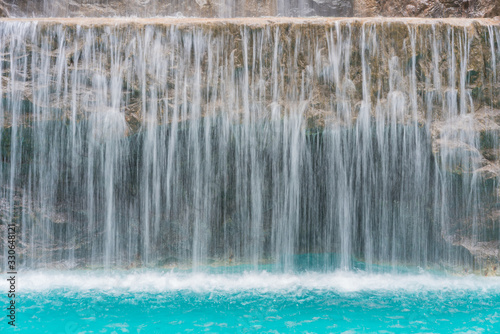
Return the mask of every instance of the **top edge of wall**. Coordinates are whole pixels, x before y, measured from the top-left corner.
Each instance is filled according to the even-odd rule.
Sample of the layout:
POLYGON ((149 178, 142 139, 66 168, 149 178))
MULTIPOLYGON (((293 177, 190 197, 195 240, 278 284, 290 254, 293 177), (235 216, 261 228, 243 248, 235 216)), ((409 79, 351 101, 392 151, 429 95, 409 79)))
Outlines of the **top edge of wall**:
POLYGON ((66 17, 185 17, 212 18, 259 17, 373 17, 377 16, 390 17, 451 18, 491 18, 500 15, 500 1, 496 0, 388 0, 384 1, 374 0, 0 0, 0 17, 21 18, 66 17))

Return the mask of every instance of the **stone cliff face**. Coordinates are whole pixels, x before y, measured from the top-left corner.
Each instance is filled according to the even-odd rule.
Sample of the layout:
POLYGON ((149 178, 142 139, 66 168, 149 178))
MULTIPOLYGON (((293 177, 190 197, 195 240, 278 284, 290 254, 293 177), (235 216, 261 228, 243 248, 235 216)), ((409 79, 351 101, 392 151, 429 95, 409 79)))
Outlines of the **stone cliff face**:
POLYGON ((496 0, 389 0, 385 1, 373 0, 167 0, 24 0, 0 0, 0 15, 7 17, 83 17, 124 16, 137 16, 141 17, 160 16, 173 16, 177 15, 201 17, 248 17, 271 16, 301 16, 366 17, 380 16, 391 17, 466 17, 470 18, 493 17, 500 15, 500 3, 496 0))
POLYGON ((52 17, 56 16, 69 17, 137 16, 141 17, 164 16, 211 17, 236 17, 281 16, 310 16, 314 15, 335 16, 352 16, 352 5, 350 1, 331 0, 327 1, 321 0, 196 0, 171 0, 167 1, 159 0, 112 0, 108 1, 98 0, 71 1, 63 0, 38 1, 34 0, 3 0, 4 15, 19 16, 25 16, 52 17))
POLYGON ((378 0, 360 0, 359 8, 362 16, 373 16, 377 15, 389 17, 430 17, 434 18, 445 17, 494 17, 500 15, 500 3, 495 0, 400 0, 376 1, 378 0), (363 7, 368 9, 363 10, 363 7))

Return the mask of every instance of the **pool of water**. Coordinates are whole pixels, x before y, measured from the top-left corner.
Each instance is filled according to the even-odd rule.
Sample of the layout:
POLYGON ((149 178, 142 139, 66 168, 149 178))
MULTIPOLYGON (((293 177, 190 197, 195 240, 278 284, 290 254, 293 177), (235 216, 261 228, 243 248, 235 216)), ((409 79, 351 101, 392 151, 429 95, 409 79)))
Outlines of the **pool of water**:
MULTIPOLYGON (((500 277, 457 277, 425 273, 415 274, 369 274, 361 272, 348 272, 283 274, 264 272, 245 272, 232 274, 189 273, 147 270, 143 271, 114 271, 26 272, 18 274, 17 316, 15 328, 9 326, 5 311, 0 313, 0 332, 49 333, 232 333, 411 333, 488 333, 500 331, 500 277)), ((6 293, 1 293, 0 302, 5 306, 8 301, 6 293)), ((2 280, 0 289, 7 291, 8 285, 2 280)))

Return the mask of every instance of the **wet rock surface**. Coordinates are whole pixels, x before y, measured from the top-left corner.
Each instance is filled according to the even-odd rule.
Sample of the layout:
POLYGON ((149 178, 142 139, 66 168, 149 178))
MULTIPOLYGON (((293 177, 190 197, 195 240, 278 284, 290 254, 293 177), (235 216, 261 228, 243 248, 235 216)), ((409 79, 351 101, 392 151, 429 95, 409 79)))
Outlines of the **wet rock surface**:
POLYGON ((382 16, 391 17, 428 17, 432 18, 449 17, 466 17, 470 18, 493 17, 500 15, 500 3, 496 0, 392 0, 385 1, 367 0, 197 0, 69 0, 1 0, 0 5, 0 16, 25 17, 74 17, 137 16, 141 17, 154 16, 170 16, 181 15, 191 17, 247 17, 270 16, 322 16, 345 17, 353 16, 362 17, 382 16))
POLYGON ((396 1, 390 0, 388 1, 379 1, 379 6, 372 6, 373 10, 373 14, 390 17, 431 17, 435 18, 442 17, 494 17, 500 15, 500 4, 495 0, 481 0, 477 1, 469 0, 408 0, 396 1))

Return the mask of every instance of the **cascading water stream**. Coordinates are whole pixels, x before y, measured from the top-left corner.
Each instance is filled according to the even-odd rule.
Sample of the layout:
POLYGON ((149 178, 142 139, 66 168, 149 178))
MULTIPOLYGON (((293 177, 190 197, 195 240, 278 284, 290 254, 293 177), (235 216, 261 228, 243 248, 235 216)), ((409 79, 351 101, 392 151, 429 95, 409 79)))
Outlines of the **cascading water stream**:
POLYGON ((498 1, 371 0, 0 0, 0 260, 3 277, 0 281, 0 333, 173 333, 188 332, 234 333, 419 332, 445 333, 500 332, 500 278, 500 268, 500 22, 498 1))
MULTIPOLYGON (((399 265, 472 268, 480 257, 487 264, 498 250, 499 227, 494 218, 498 204, 498 125, 495 114, 499 107, 500 89, 497 61, 500 56, 500 27, 486 21, 416 23, 410 20, 309 19, 295 22, 288 19, 268 19, 216 21, 178 20, 107 19, 107 23, 97 23, 91 19, 0 22, 0 43, 3 99, 0 106, 1 138, 1 221, 16 222, 22 232, 19 240, 20 264, 24 268, 166 266, 199 269, 208 264, 246 264, 256 269, 258 265, 273 264, 285 271, 312 268, 320 270, 385 267, 391 270, 399 265)), ((2 250, 4 260, 8 251, 4 242, 2 250)))

